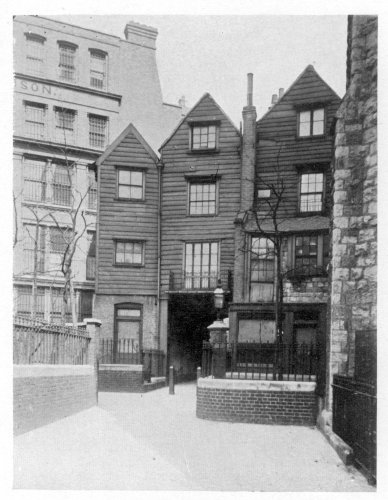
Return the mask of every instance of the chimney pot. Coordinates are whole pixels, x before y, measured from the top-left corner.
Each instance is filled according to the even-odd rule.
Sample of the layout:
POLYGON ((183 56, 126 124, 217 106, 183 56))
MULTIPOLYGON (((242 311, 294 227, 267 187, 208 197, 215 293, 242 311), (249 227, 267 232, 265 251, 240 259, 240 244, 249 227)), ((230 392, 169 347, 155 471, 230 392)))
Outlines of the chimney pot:
POLYGON ((283 97, 282 96, 284 95, 284 88, 279 88, 279 99, 283 97))
POLYGON ((277 94, 273 94, 272 97, 271 103, 272 105, 276 104, 278 100, 278 96, 277 94))
POLYGON ((247 84, 248 82, 247 91, 247 106, 252 106, 253 104, 253 95, 252 97, 253 91, 253 75, 252 73, 248 73, 247 76, 247 84))

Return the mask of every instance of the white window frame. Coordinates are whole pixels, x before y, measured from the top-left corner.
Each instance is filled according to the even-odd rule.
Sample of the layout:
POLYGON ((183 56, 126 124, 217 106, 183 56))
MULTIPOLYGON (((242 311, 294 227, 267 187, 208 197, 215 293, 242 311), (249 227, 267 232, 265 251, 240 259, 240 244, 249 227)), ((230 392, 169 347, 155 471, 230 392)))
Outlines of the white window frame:
POLYGON ((96 89, 105 91, 107 88, 107 79, 108 61, 108 57, 107 53, 98 49, 89 49, 90 69, 90 86, 96 89), (103 61, 101 70, 98 66, 94 61, 103 61), (100 83, 96 82, 102 82, 100 83))
POLYGON ((321 137, 325 135, 326 115, 326 109, 322 106, 317 106, 317 107, 306 109, 302 109, 298 110, 297 117, 297 134, 298 138, 321 137), (301 123, 308 123, 308 133, 301 133, 301 123), (322 125, 322 131, 318 133, 314 131, 314 126, 319 123, 323 124, 322 125), (319 112, 323 112, 323 117, 320 121, 319 119, 314 120, 314 115, 319 112), (308 120, 302 120, 302 115, 309 116, 308 120))

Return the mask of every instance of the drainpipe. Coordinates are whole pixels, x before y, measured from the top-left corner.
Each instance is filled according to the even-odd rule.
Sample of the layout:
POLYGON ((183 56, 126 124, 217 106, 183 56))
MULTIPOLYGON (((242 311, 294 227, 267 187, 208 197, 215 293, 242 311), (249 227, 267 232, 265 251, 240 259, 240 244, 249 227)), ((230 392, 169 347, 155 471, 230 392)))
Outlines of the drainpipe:
POLYGON ((157 318, 158 340, 158 348, 160 351, 161 344, 160 333, 160 299, 161 277, 161 220, 162 204, 161 206, 162 198, 162 173, 164 166, 162 159, 157 162, 158 176, 158 211, 157 228, 158 232, 157 239, 157 318))

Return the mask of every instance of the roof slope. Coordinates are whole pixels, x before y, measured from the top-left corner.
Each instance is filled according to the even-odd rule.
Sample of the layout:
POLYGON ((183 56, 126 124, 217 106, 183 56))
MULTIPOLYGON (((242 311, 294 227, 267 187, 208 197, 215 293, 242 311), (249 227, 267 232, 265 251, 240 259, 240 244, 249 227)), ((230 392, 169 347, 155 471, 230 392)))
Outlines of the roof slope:
POLYGON ((171 139, 172 139, 184 122, 189 121, 194 118, 195 113, 198 109, 206 100, 211 102, 224 116, 239 135, 239 131, 233 122, 220 106, 209 93, 205 93, 190 110, 180 121, 174 129, 170 135, 162 144, 159 149, 160 152, 171 139))
POLYGON ((96 164, 98 166, 108 159, 109 157, 115 150, 125 139, 128 135, 133 135, 143 147, 153 161, 157 163, 159 160, 158 156, 140 133, 131 122, 116 139, 110 144, 102 155, 97 159, 96 164))
POLYGON ((340 98, 337 94, 322 78, 316 71, 312 65, 308 65, 286 91, 276 104, 269 109, 258 121, 259 123, 278 111, 282 104, 291 100, 292 100, 294 104, 306 104, 315 100, 323 100, 328 101, 337 99, 340 100, 340 98))

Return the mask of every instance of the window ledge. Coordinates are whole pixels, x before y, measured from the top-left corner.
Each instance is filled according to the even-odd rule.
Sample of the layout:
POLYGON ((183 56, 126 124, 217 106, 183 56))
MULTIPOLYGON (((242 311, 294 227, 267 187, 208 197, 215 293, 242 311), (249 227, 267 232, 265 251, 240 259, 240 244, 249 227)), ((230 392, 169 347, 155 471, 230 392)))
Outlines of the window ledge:
POLYGON ((122 264, 114 263, 113 265, 114 267, 125 268, 138 268, 145 267, 144 264, 122 264))
POLYGON ((318 135, 300 136, 296 135, 294 140, 298 141, 302 141, 318 139, 326 139, 328 138, 326 134, 322 134, 318 135))
POLYGON ((59 205, 48 202, 41 202, 37 201, 23 200, 23 204, 26 205, 30 205, 43 208, 57 210, 68 210, 66 211, 74 210, 76 210, 69 205, 59 205))
POLYGON ((218 216, 219 214, 217 213, 213 213, 215 214, 187 214, 187 217, 193 218, 197 217, 204 218, 213 218, 218 216))
POLYGON ((219 154, 220 152, 221 151, 217 148, 213 148, 211 149, 202 149, 196 150, 190 149, 186 151, 186 154, 191 155, 195 155, 214 154, 219 154))
POLYGON ((112 200, 116 202, 129 203, 127 202, 134 203, 145 204, 147 200, 145 199, 140 200, 136 199, 128 198, 120 198, 116 197, 112 200))

